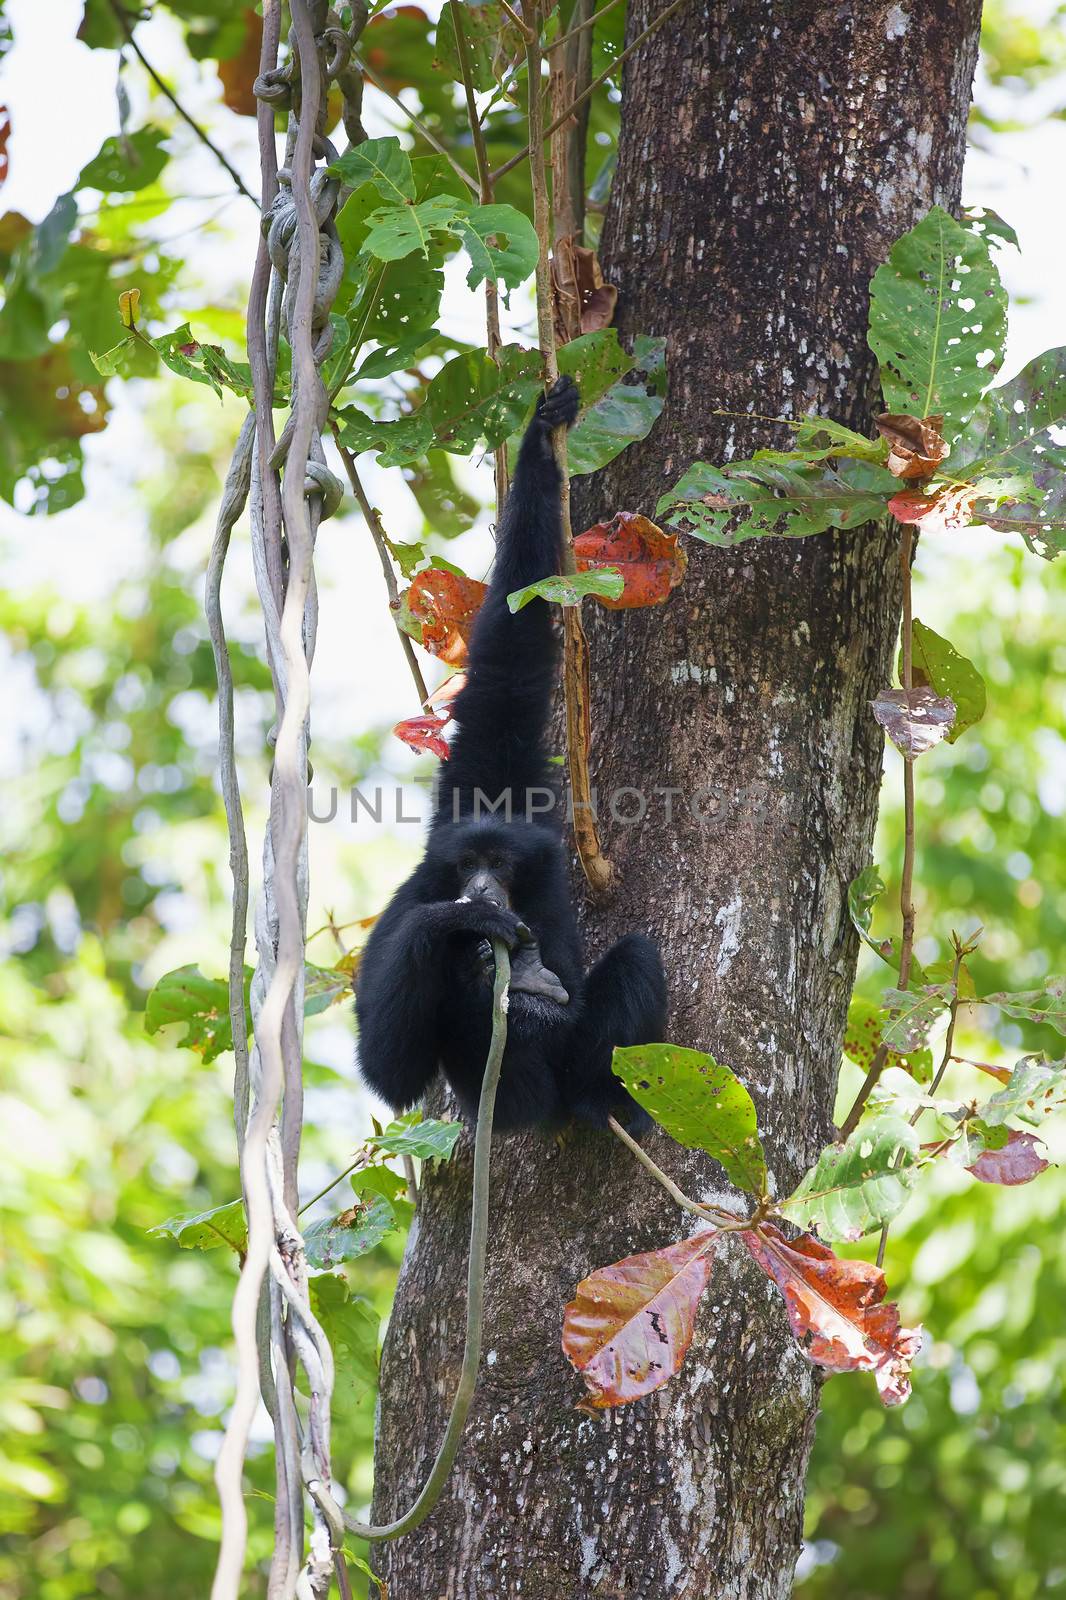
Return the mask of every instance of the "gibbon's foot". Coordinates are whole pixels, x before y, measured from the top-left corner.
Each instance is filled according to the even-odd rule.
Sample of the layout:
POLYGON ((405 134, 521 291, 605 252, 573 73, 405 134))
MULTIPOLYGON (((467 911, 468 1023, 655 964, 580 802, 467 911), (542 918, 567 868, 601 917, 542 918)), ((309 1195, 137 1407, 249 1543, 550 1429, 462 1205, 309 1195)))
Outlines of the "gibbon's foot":
POLYGON ((564 374, 558 378, 550 391, 538 400, 536 411, 537 420, 547 428, 552 429, 564 425, 570 428, 576 420, 580 404, 580 395, 576 384, 571 376, 564 374))
POLYGON ((518 945, 512 959, 510 990, 542 996, 563 1005, 569 1004, 570 996, 555 973, 543 965, 538 943, 534 940, 518 945))

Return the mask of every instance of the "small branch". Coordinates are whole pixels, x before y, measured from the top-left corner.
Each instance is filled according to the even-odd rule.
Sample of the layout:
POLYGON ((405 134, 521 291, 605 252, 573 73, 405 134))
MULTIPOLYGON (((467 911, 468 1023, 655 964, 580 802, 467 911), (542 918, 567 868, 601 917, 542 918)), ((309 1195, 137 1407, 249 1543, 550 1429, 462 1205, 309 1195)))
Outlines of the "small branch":
POLYGON ((502 941, 492 940, 496 966, 492 1004, 492 1035, 482 1083, 474 1145, 470 1238, 468 1263, 466 1331, 460 1374, 445 1432, 436 1459, 423 1488, 410 1509, 393 1523, 377 1526, 364 1524, 344 1513, 344 1525, 359 1537, 374 1541, 395 1539, 420 1525, 436 1505, 454 1462, 474 1394, 481 1349, 487 1247, 491 1141, 494 1106, 507 1038, 507 1003, 510 974, 510 957, 502 941))
MULTIPOLYGON (((605 82, 614 75, 618 68, 656 31, 685 4, 687 0, 672 0, 671 4, 640 33, 619 55, 606 70, 599 74, 571 104, 542 131, 541 138, 547 138, 559 127, 605 82)), ((526 159, 532 146, 527 145, 494 171, 492 175, 494 183, 526 159)), ((530 87, 532 99, 532 84, 531 80, 530 87)))
MULTIPOLYGON (((354 456, 340 441, 335 423, 333 429, 334 438, 352 489, 371 535, 381 562, 387 590, 390 610, 395 622, 400 604, 395 574, 388 551, 388 542, 378 513, 369 501, 357 472, 354 456)), ((411 640, 398 626, 397 630, 422 708, 428 703, 429 695, 411 640)))
POLYGON ((222 151, 205 130, 182 105, 174 92, 147 59, 135 38, 129 15, 118 0, 110 0, 110 7, 131 49, 152 81, 197 138, 210 152, 227 173, 240 193, 258 207, 260 202, 245 183, 222 151))
POLYGON ((375 88, 401 110, 410 126, 439 154, 445 158, 454 171, 476 195, 479 191, 478 183, 457 160, 443 143, 384 83, 364 61, 355 56, 354 62, 375 88))
MULTIPOLYGON (((500 0, 501 8, 519 32, 523 40, 528 43, 534 32, 520 15, 514 10, 507 0, 500 0)), ((611 0, 611 3, 617 3, 617 0, 611 0)))
POLYGON ((751 1227, 753 1219, 742 1218, 732 1213, 694 1201, 680 1189, 614 1117, 610 1116, 607 1121, 610 1129, 657 1182, 661 1185, 680 1208, 703 1219, 712 1221, 721 1231, 741 1231, 751 1227))
MULTIPOLYGON (((545 53, 550 54, 566 45, 578 35, 588 29, 593 28, 598 21, 618 4, 620 0, 607 0, 607 3, 592 14, 574 25, 565 33, 545 46, 545 53)), ((623 59, 620 55, 619 62, 623 59)))

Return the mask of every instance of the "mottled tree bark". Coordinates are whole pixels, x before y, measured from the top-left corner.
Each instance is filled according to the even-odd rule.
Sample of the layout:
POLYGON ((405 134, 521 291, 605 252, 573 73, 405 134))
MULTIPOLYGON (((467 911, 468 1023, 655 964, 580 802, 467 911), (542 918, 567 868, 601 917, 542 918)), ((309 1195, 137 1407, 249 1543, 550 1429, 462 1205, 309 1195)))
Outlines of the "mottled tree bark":
MULTIPOLYGON (((622 614, 586 609, 592 654, 595 780, 603 797, 624 784, 650 797, 641 826, 603 818, 603 837, 620 882, 611 904, 586 914, 592 949, 635 927, 660 938, 673 992, 670 1037, 728 1062, 756 1092, 778 1192, 786 1192, 826 1139, 856 950, 846 914, 846 884, 870 857, 882 748, 867 702, 886 680, 898 618, 899 575, 891 536, 870 529, 793 543, 777 539, 719 551, 691 542, 688 578, 664 608, 622 614), (688 801, 702 790, 705 821, 694 819, 688 801)), ((575 493, 577 527, 622 508, 652 513, 658 496, 696 458, 720 461, 784 439, 780 428, 717 416, 716 409, 789 416, 824 410, 866 431, 875 375, 865 340, 868 280, 892 243, 934 203, 957 206, 980 1, 693 0, 631 60, 626 72, 620 157, 601 249, 607 278, 620 286, 619 331, 667 336, 670 389, 665 413, 650 439, 575 493)), ((445 1497, 423 1529, 376 1556, 393 1600, 760 1599, 787 1595, 800 1542, 804 1479, 819 1395, 816 1376, 789 1338, 781 1299, 732 1245, 722 1248, 684 1372, 651 1398, 592 1418, 573 1410, 582 1388, 559 1351, 561 1307, 590 1268, 679 1237, 690 1224, 610 1137, 578 1134, 563 1148, 533 1135, 500 1142, 496 1159, 484 1377, 462 1453, 445 1497)), ((470 1160, 461 1158, 426 1179, 384 1357, 376 1519, 397 1515, 424 1476, 439 1437, 460 1354, 470 1160)), ((728 1194, 721 1170, 654 1134, 648 1147, 691 1193, 728 1194)), ((659 1, 630 0, 629 36, 647 24, 659 1)))

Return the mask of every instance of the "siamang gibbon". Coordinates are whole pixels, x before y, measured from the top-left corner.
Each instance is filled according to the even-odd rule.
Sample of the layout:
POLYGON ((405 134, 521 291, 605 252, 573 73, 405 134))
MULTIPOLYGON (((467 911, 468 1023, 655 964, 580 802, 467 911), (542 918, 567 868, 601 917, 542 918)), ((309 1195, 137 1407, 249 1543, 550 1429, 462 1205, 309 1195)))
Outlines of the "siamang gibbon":
POLYGON ((442 1070, 466 1119, 475 1121, 491 1031, 492 939, 502 939, 513 955, 506 1046, 493 1121, 499 1128, 563 1124, 572 1118, 604 1126, 610 1114, 641 1132, 649 1121, 611 1072, 612 1048, 665 1038, 666 984, 658 949, 636 932, 620 940, 585 974, 567 875, 559 794, 544 746, 557 672, 557 640, 548 603, 538 597, 512 615, 507 595, 559 570, 561 540, 560 479, 551 448, 551 429, 576 420, 579 392, 565 376, 540 401, 522 442, 499 530, 493 576, 472 632, 466 683, 453 704, 457 732, 441 771, 425 855, 374 926, 359 966, 356 1003, 361 1071, 367 1083, 394 1109, 410 1108, 442 1070))

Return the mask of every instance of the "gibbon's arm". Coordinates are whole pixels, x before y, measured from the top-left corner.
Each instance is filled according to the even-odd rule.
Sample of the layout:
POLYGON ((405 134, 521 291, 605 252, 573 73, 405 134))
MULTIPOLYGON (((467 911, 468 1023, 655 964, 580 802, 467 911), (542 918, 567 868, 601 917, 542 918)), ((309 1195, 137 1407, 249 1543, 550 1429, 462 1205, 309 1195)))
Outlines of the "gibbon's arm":
POLYGON ((436 814, 444 819, 472 812, 475 788, 494 802, 509 788, 515 815, 523 813, 526 789, 549 787, 551 775, 544 756, 543 735, 549 719, 558 653, 548 604, 537 598, 513 616, 508 609, 507 594, 559 571, 561 537, 560 478, 551 450, 551 429, 576 418, 580 396, 571 378, 560 378, 549 395, 541 398, 522 442, 511 486, 500 522, 496 559, 489 590, 476 620, 471 641, 466 685, 453 705, 458 731, 440 777, 436 814))
POLYGON ((396 1110, 407 1110, 425 1094, 438 1068, 439 1008, 446 1002, 448 969, 455 955, 450 936, 463 933, 504 940, 512 949, 519 939, 520 920, 514 913, 484 901, 443 901, 427 903, 413 899, 406 884, 397 894, 373 930, 358 968, 356 994, 359 1064, 363 1076, 376 1093, 396 1110))

